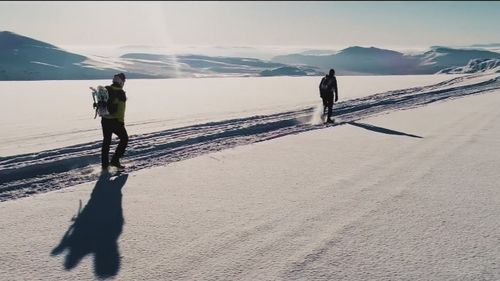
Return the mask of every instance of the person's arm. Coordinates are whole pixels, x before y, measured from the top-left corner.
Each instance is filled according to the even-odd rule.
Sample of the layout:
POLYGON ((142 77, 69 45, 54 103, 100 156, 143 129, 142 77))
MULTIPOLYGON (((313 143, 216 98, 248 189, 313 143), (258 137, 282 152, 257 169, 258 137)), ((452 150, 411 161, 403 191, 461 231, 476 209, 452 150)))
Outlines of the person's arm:
POLYGON ((320 82, 319 85, 319 95, 323 100, 324 95, 323 97, 324 94, 322 88, 322 86, 325 80, 325 78, 323 77, 320 82))
POLYGON ((338 99, 338 89, 336 77, 334 77, 335 81, 334 79, 335 83, 334 87, 335 89, 335 97, 334 101, 336 102, 338 99))

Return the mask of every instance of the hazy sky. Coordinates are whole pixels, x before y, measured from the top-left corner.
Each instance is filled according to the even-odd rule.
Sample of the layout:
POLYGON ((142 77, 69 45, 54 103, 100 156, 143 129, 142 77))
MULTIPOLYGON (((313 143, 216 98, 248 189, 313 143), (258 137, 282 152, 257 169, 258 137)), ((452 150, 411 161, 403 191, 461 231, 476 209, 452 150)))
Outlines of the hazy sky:
POLYGON ((0 2, 0 30, 11 31, 60 46, 77 45, 91 46, 104 45, 193 45, 250 46, 275 45, 324 47, 353 45, 387 47, 426 47, 434 45, 444 45, 457 46, 478 43, 500 43, 500 2, 352 2, 268 2, 126 2, 47 2, 0 2))

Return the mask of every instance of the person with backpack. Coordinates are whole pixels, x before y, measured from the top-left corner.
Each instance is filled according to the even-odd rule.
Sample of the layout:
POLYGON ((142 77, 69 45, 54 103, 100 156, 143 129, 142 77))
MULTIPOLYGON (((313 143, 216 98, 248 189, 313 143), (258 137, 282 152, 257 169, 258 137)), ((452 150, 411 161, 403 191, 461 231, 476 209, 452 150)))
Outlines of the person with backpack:
POLYGON ((338 98, 338 91, 337 82, 334 69, 330 69, 329 74, 322 78, 319 87, 320 93, 320 97, 322 98, 324 110, 323 115, 328 109, 328 113, 326 123, 333 123, 333 120, 331 119, 332 113, 332 109, 334 102, 337 102, 338 98))
POLYGON ((119 169, 124 169, 124 166, 120 164, 120 159, 124 154, 129 140, 127 132, 125 128, 125 124, 124 120, 126 104, 126 94, 123 88, 126 78, 124 73, 121 73, 114 75, 111 85, 105 87, 108 93, 107 108, 110 114, 101 116, 101 122, 103 134, 103 140, 101 152, 102 169, 107 170, 109 166, 113 166, 119 169), (116 134, 119 139, 119 143, 112 157, 111 162, 109 162, 109 154, 112 137, 112 134, 116 134))

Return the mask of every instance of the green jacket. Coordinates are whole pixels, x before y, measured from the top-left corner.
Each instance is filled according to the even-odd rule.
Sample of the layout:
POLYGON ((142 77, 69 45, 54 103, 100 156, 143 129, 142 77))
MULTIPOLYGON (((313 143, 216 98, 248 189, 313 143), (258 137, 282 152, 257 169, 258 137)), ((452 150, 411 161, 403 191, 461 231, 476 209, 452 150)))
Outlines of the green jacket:
POLYGON ((116 84, 104 87, 107 89, 109 97, 108 100, 108 110, 111 115, 104 118, 112 119, 116 119, 120 122, 124 124, 124 120, 126 105, 126 94, 120 86, 116 84))

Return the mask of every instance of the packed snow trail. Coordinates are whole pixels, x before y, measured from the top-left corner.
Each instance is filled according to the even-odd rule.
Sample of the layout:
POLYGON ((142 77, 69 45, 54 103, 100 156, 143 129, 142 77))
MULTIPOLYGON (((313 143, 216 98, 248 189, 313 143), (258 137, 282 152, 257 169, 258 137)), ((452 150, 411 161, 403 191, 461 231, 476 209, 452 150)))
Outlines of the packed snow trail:
MULTIPOLYGON (((229 148, 267 140, 288 135, 324 128, 323 124, 317 125, 310 123, 315 107, 308 107, 299 110, 200 124, 157 132, 131 136, 124 161, 128 172, 166 164, 229 148)), ((26 154, 4 157, 0 157, 0 201, 23 197, 38 193, 59 189, 81 183, 97 180, 99 176, 101 141, 95 141, 61 148, 26 154)), ((391 111, 408 109, 426 105, 435 102, 488 92, 500 88, 500 77, 474 84, 458 85, 479 76, 473 75, 453 79, 430 86, 391 91, 337 103, 334 107, 335 126, 391 111)))

